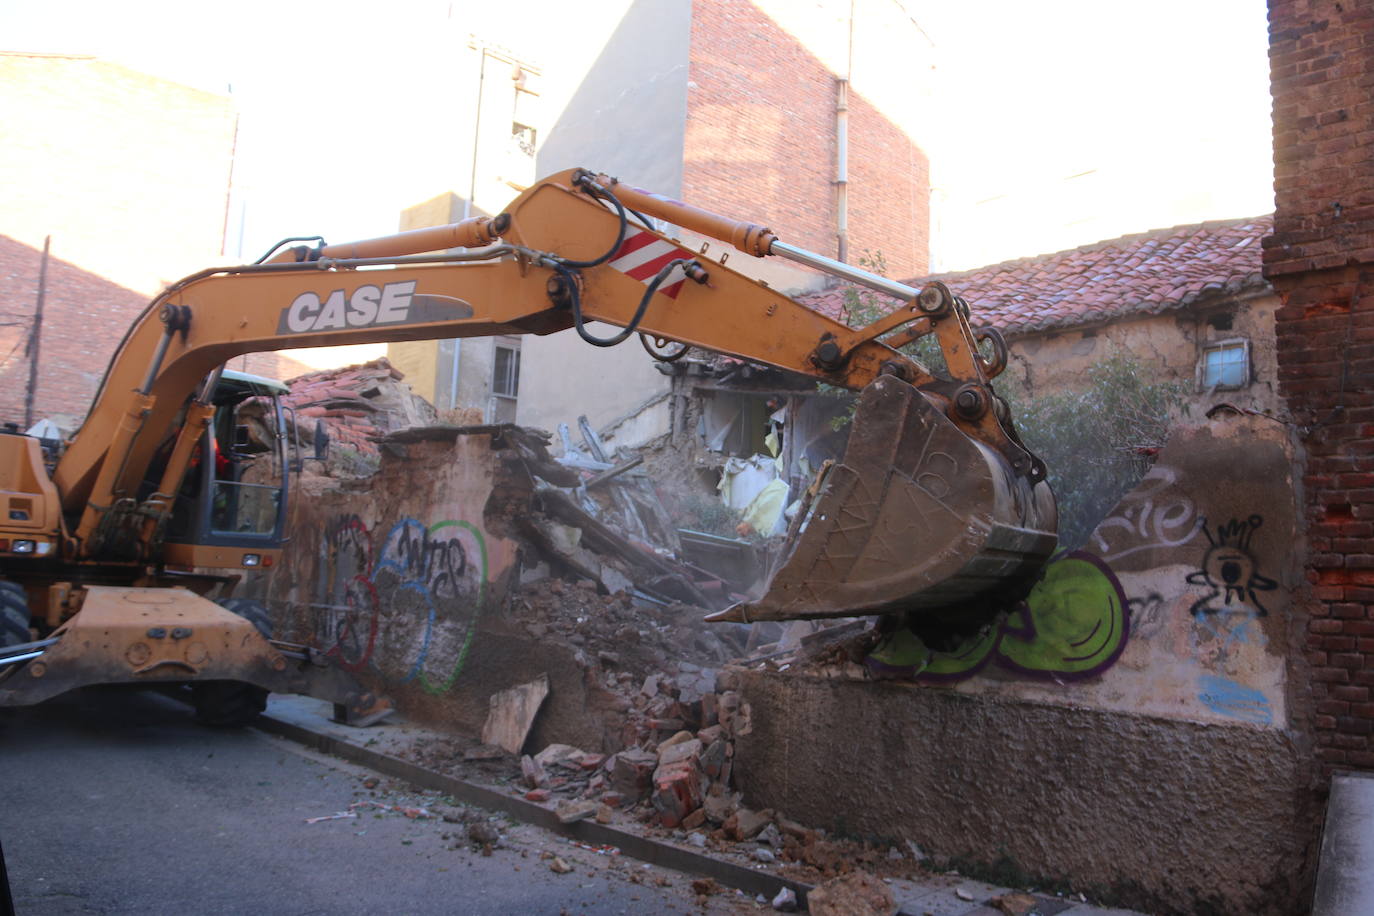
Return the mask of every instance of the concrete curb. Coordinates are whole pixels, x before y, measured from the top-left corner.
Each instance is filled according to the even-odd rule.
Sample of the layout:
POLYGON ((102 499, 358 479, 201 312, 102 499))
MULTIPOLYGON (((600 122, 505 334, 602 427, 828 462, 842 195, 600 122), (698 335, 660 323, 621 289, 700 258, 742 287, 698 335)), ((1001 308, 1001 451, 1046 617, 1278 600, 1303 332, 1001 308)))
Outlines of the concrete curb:
MULTIPOLYGON (((508 815, 520 821, 590 845, 610 845, 619 848, 623 854, 640 861, 692 875, 712 878, 724 886, 738 889, 750 895, 764 894, 770 901, 782 887, 791 888, 797 896, 800 910, 805 908, 807 894, 815 886, 788 879, 589 820, 564 825, 552 810, 507 792, 440 773, 350 741, 329 731, 268 713, 261 714, 255 727, 325 754, 329 754, 420 787, 437 791, 463 802, 508 815)), ((1085 916, 1106 911, 1062 899, 1036 895, 1042 916, 1082 912, 1085 916)), ((988 906, 985 901, 971 901, 959 916, 1001 916, 1001 912, 988 906)), ((919 900, 899 901, 899 909, 893 916, 923 916, 929 908, 919 900)), ((1128 911, 1111 911, 1128 916, 1128 911)))
POLYGON ((254 726, 324 753, 330 754, 424 788, 441 792, 463 802, 506 814, 518 820, 591 845, 611 845, 637 860, 683 872, 712 878, 725 886, 741 890, 751 895, 764 894, 770 901, 782 887, 792 888, 802 905, 812 886, 755 870, 589 820, 566 825, 559 820, 553 811, 517 796, 436 772, 321 731, 264 713, 254 726))

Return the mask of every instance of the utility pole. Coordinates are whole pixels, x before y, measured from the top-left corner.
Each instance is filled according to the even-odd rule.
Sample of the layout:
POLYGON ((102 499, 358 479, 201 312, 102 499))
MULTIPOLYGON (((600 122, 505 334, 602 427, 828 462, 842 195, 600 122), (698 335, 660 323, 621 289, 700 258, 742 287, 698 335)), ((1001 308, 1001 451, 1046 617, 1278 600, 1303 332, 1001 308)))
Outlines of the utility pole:
POLYGON ((33 413, 40 353, 41 334, 46 288, 46 276, 49 259, 51 235, 45 237, 40 266, 35 312, 25 353, 29 356, 29 374, 25 397, 25 417, 24 426, 26 430, 32 427, 34 420, 33 413))

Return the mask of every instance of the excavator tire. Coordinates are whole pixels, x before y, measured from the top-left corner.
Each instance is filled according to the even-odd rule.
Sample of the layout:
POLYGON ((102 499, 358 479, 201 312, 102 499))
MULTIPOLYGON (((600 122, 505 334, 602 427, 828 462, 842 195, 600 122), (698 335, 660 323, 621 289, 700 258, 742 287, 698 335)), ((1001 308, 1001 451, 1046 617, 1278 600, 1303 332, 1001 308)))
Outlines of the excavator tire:
POLYGON ((251 725, 266 708, 268 691, 254 685, 236 681, 205 681, 192 684, 192 697, 197 720, 206 726, 228 728, 251 725))
POLYGON ((262 603, 254 599, 242 598, 224 598, 217 602, 220 606, 253 623, 256 629, 266 638, 270 639, 272 635, 272 622, 270 612, 262 603))
MULTIPOLYGON (((254 685, 236 681, 206 681, 191 684, 192 696, 197 718, 202 724, 213 727, 242 727, 252 724, 266 707, 268 691, 254 685)), ((268 609, 257 600, 242 598, 227 598, 217 601, 220 606, 250 621, 265 638, 271 638, 272 622, 268 609)))
POLYGON ((26 593, 22 587, 12 582, 0 581, 0 647, 4 647, 22 644, 30 641, 32 637, 29 629, 30 617, 26 593))

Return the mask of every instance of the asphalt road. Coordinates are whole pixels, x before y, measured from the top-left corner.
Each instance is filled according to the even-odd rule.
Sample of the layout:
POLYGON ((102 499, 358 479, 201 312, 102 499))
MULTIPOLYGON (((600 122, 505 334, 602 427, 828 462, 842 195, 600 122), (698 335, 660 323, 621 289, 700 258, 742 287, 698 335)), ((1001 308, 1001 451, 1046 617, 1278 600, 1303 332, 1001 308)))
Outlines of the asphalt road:
POLYGON ((104 913, 179 914, 545 914, 736 913, 756 906, 727 892, 698 903, 688 876, 577 848, 560 837, 474 809, 446 808, 445 800, 386 780, 370 789, 363 786, 369 772, 252 729, 212 730, 195 724, 187 707, 157 693, 86 691, 30 709, 0 709, 0 834, 19 916, 104 913), (436 818, 409 819, 392 806, 446 809, 472 820, 487 818, 503 838, 487 857, 467 842, 467 827, 436 818), (551 871, 552 853, 574 867, 570 874, 551 871), (350 812, 358 816, 308 824, 305 819, 350 812))

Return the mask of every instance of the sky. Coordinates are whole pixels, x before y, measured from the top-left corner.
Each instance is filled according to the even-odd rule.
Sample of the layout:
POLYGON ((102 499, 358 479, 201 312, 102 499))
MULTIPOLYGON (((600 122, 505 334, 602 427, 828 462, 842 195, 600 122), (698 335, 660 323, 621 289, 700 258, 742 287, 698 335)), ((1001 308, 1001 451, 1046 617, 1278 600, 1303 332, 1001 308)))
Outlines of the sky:
MULTIPOLYGON (((932 270, 964 269, 1154 228, 1272 212, 1266 16, 1263 0, 1159 0, 1145 5, 1095 0, 888 1, 904 9, 933 44, 933 60, 893 60, 889 78, 900 85, 912 66, 935 66, 930 110, 914 137, 932 159, 932 270)), ((229 255, 252 259, 282 235, 320 234, 335 242, 395 232, 399 209, 434 195, 455 127, 445 122, 446 66, 456 41, 502 27, 495 17, 515 15, 530 27, 520 35, 523 48, 560 41, 558 21, 570 8, 560 0, 496 4, 456 0, 344 0, 312 5, 246 0, 231 3, 188 0, 0 0, 0 44, 7 50, 92 53, 147 72, 233 97, 241 119, 235 170, 240 202, 229 241, 229 255)), ((592 0, 577 7, 580 16, 595 15, 601 3, 620 11, 625 0, 592 0)))

